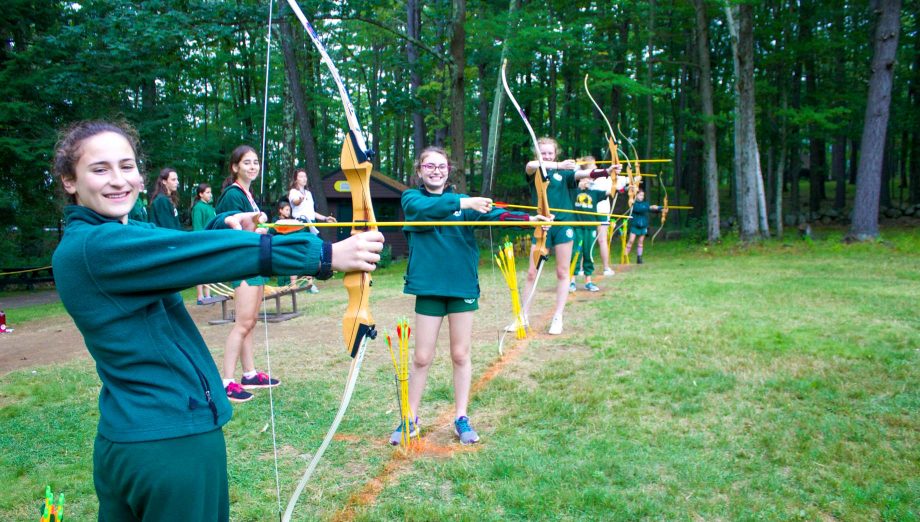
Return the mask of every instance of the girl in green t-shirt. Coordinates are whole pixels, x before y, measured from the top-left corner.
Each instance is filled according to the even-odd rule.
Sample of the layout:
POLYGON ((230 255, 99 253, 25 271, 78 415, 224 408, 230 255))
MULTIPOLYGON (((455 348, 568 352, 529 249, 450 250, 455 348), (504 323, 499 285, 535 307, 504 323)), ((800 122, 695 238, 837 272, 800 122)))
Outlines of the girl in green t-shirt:
MULTIPOLYGON (((548 177, 547 197, 549 207, 566 210, 574 210, 574 193, 578 180, 588 177, 592 178, 609 176, 614 170, 614 165, 607 169, 580 169, 578 163, 572 159, 557 161, 559 146, 555 139, 543 137, 537 140, 542 163, 548 177)), ((546 233, 546 245, 556 258, 555 274, 557 279, 555 308, 548 333, 552 335, 560 335, 563 330, 563 315, 569 292, 569 272, 573 249, 574 232, 573 227, 551 227, 546 233)), ((522 317, 527 320, 537 274, 537 268, 530 254, 527 278, 522 297, 522 317)), ((529 181, 533 187, 533 176, 537 174, 541 166, 541 162, 535 159, 527 163, 525 168, 529 181)), ((564 220, 571 216, 560 212, 558 218, 564 220)), ((516 330, 516 324, 506 326, 507 331, 516 330)))
MULTIPOLYGON (((216 215, 215 211, 211 203, 213 199, 213 195, 212 190, 209 184, 202 182, 196 187, 196 194, 190 212, 193 231, 204 230, 206 226, 216 215)), ((210 292, 210 286, 206 285, 197 285, 197 305, 213 304, 213 299, 210 292)))

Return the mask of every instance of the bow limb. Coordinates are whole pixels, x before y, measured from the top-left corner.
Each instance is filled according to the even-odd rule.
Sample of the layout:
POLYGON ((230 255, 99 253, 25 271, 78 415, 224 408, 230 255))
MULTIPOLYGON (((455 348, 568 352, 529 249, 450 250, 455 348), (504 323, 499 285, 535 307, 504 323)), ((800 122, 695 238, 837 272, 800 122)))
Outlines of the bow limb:
MULTIPOLYGON (((299 482, 281 518, 282 522, 289 521, 303 490, 338 428, 351 399, 369 339, 375 338, 377 334, 369 309, 371 275, 365 272, 345 273, 344 283, 350 300, 343 319, 343 337, 346 349, 352 358, 351 365, 339 409, 324 439, 299 482)), ((370 192, 370 180, 373 152, 368 148, 352 103, 338 71, 312 26, 295 0, 286 1, 308 34, 336 83, 349 127, 349 132, 344 141, 340 158, 341 168, 351 188, 353 220, 366 223, 376 223, 370 192)), ((352 228, 352 235, 368 230, 377 230, 375 225, 352 228)))
MULTIPOLYGON (((538 213, 543 216, 550 217, 549 205, 547 195, 547 189, 549 182, 547 171, 543 161, 536 135, 527 117, 514 96, 508 84, 506 74, 507 59, 502 61, 501 75, 502 83, 506 94, 521 118, 530 136, 539 166, 538 172, 534 173, 534 184, 536 189, 538 213)), ((541 227, 537 227, 534 233, 535 241, 532 255, 532 259, 537 272, 531 293, 524 302, 522 308, 526 311, 535 292, 543 266, 548 257, 548 250, 546 246, 546 231, 541 227)))
POLYGON ((660 225, 658 229, 652 237, 653 243, 663 228, 666 222, 669 209, 669 204, 666 186, 663 180, 659 178, 661 181, 661 185, 664 192, 663 200, 663 204, 661 207, 661 220, 660 225))
MULTIPOLYGON (((616 139, 616 135, 608 118, 589 90, 588 84, 589 74, 586 73, 584 80, 584 89, 587 95, 594 106, 603 119, 607 127, 608 131, 607 135, 608 149, 610 153, 610 160, 613 165, 620 165, 619 155, 623 154, 624 158, 629 159, 618 147, 618 142, 616 139)), ((613 196, 610 205, 610 210, 607 218, 608 224, 614 214, 619 192, 617 189, 617 184, 615 181, 612 185, 613 196)), ((608 225, 608 251, 611 244, 612 238, 616 230, 608 225)), ((631 166, 628 162, 627 167, 627 172, 630 188, 632 185, 631 166)), ((632 198, 629 205, 629 211, 631 215, 632 203, 632 198)))

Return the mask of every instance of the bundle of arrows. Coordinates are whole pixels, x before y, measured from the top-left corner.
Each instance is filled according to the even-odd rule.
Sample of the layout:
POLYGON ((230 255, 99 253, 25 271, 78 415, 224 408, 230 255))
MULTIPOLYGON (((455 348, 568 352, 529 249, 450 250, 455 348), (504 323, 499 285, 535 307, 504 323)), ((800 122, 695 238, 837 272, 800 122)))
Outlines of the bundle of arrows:
POLYGON ((400 318, 397 323, 396 329, 397 339, 397 347, 395 351, 389 332, 385 336, 387 345, 389 349, 395 372, 396 389, 401 418, 402 434, 400 445, 404 453, 408 452, 411 442, 411 423, 416 422, 409 401, 409 339, 411 331, 407 318, 400 318))
POLYGON ((522 309, 518 289, 516 268, 513 245, 510 241, 506 241, 500 249, 495 257, 497 263, 508 285, 510 291, 512 308, 516 323, 516 328, 515 332, 517 340, 526 338, 526 331, 522 314, 522 309))

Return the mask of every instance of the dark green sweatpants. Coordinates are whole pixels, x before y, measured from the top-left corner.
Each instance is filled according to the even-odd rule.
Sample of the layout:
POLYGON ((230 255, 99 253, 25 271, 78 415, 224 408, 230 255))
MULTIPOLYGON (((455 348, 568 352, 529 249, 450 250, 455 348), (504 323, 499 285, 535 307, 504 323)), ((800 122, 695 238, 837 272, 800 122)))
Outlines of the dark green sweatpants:
POLYGON ((199 435, 138 443, 115 443, 96 434, 93 458, 93 477, 99 504, 98 521, 103 522, 172 522, 178 520, 190 522, 229 521, 229 506, 226 449, 223 431, 219 429, 199 435))

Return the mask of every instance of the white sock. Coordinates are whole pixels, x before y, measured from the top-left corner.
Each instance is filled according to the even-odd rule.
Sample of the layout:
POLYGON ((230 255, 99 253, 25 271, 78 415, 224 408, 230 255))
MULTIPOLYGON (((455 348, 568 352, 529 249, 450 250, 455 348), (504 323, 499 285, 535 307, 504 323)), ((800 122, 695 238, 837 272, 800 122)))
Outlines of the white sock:
POLYGON ((255 370, 250 372, 244 372, 242 376, 248 379, 254 378, 258 373, 259 372, 255 370))
POLYGON ((225 388, 231 383, 234 382, 234 379, 230 378, 232 379, 222 379, 224 389, 225 388))

